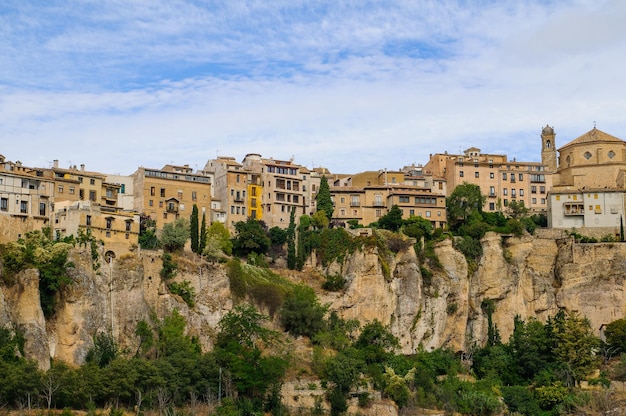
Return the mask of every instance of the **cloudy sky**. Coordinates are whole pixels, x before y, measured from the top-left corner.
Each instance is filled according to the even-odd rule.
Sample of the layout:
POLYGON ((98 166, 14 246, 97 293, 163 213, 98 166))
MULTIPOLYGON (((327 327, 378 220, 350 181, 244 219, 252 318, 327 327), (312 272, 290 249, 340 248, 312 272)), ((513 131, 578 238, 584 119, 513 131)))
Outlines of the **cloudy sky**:
POLYGON ((425 163, 431 153, 447 151, 454 153, 475 145, 487 153, 505 153, 520 160, 540 161, 540 131, 547 123, 555 127, 559 147, 596 126, 606 132, 626 140, 626 1, 620 0, 396 0, 351 0, 309 1, 289 0, 225 1, 168 0, 3 0, 0 6, 0 154, 30 166, 48 166, 57 158, 61 167, 85 163, 87 170, 130 175, 139 166, 155 168, 171 163, 202 169, 207 160, 221 154, 242 159, 248 152, 278 159, 295 158, 295 162, 310 167, 324 166, 337 173, 399 168, 412 163, 425 163))

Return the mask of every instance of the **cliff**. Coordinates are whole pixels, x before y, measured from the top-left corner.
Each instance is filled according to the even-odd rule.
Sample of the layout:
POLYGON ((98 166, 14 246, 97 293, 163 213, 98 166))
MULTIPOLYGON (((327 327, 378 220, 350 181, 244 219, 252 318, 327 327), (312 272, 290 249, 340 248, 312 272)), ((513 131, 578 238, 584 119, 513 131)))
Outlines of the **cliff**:
MULTIPOLYGON (((324 269, 313 267, 308 270, 308 280, 318 285, 320 275, 341 273, 348 281, 344 292, 320 292, 321 301, 329 304, 345 318, 357 318, 363 322, 376 319, 389 326, 400 341, 403 353, 411 353, 422 347, 428 350, 444 346, 460 352, 485 341, 487 330, 486 317, 480 305, 485 298, 495 301, 493 320, 505 341, 511 333, 515 314, 524 318, 535 317, 543 321, 561 309, 580 312, 589 318, 594 329, 625 316, 624 279, 626 268, 626 243, 577 244, 570 239, 528 236, 517 238, 489 233, 482 241, 484 253, 476 267, 469 267, 463 255, 454 249, 450 240, 439 242, 434 250, 441 266, 432 270, 432 275, 424 276, 412 246, 386 258, 390 273, 385 273, 376 248, 356 252, 340 264, 335 263, 324 269)), ((0 286, 0 325, 14 325, 25 333, 27 355, 37 360, 44 370, 48 367, 50 357, 76 364, 82 364, 98 330, 111 329, 123 351, 134 352, 138 347, 135 332, 137 321, 166 316, 175 308, 187 319, 189 333, 198 336, 205 349, 212 348, 212 337, 220 319, 232 306, 228 279, 223 265, 202 262, 190 253, 177 259, 179 269, 175 281, 188 280, 196 290, 196 305, 191 309, 177 296, 170 294, 159 275, 162 265, 160 253, 148 251, 124 255, 94 270, 89 250, 75 249, 70 256, 76 267, 70 272, 73 283, 61 292, 56 315, 47 321, 39 305, 37 270, 27 270, 20 273, 15 284, 0 286)))

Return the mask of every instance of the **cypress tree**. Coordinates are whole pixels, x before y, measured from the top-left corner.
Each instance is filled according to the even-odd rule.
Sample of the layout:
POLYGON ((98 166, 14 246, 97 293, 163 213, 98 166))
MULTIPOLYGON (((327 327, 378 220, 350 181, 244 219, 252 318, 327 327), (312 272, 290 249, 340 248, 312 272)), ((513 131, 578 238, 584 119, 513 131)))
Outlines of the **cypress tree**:
POLYGON ((290 220, 289 226, 287 230, 287 243, 288 247, 287 258, 287 264, 288 268, 292 270, 296 268, 296 258, 295 235, 295 207, 291 209, 290 220))
POLYGON ((204 212, 203 211, 202 218, 200 232, 200 239, 198 245, 198 253, 201 254, 206 246, 207 234, 206 221, 206 217, 204 212))
POLYGON ((198 208, 196 204, 193 205, 192 213, 190 219, 190 227, 191 249, 193 252, 198 253, 199 243, 199 225, 198 208))
POLYGON ((334 209, 329 186, 327 178, 324 176, 322 176, 319 187, 319 191, 316 197, 316 205, 317 211, 324 211, 330 223, 332 216, 334 209))

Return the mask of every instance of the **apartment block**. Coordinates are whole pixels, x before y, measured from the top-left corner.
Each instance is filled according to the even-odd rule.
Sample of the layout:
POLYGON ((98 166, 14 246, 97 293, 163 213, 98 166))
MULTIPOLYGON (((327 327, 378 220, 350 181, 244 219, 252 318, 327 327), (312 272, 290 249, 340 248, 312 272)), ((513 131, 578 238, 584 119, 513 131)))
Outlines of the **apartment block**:
POLYGON ((268 227, 278 226, 285 229, 289 223, 291 210, 295 209, 296 217, 310 213, 311 171, 304 167, 296 164, 291 160, 287 161, 263 158, 260 154, 252 153, 246 155, 242 163, 245 170, 257 175, 263 191, 260 201, 261 205, 262 218, 268 227))
POLYGON ((137 247, 140 223, 138 214, 132 212, 91 203, 90 201, 63 201, 55 204, 54 219, 54 232, 57 239, 72 235, 78 236, 80 233, 89 234, 99 241, 103 241, 108 251, 115 252, 125 252, 137 247))
POLYGON ((210 218, 212 178, 208 175, 195 173, 188 165, 181 166, 166 165, 161 169, 151 169, 140 167, 133 175, 134 208, 139 214, 148 216, 155 221, 157 229, 162 229, 165 224, 172 222, 179 218, 190 218, 194 203, 198 206, 200 216, 205 215, 208 222, 210 218))
MULTIPOLYGON (((544 214, 547 210, 547 195, 552 183, 552 173, 544 162, 522 162, 515 159, 511 161, 503 154, 492 154, 482 153, 480 149, 472 147, 459 154, 438 153, 430 156, 429 162, 423 167, 438 181, 445 181, 446 196, 450 196, 456 187, 465 183, 478 185, 486 200, 483 210, 488 212, 505 211, 510 202, 514 201, 524 204, 532 212, 544 214)), ((541 153, 545 158, 553 156, 556 152, 553 147, 549 151, 541 153)))
POLYGON ((51 178, 45 176, 43 169, 23 167, 20 161, 14 162, 6 160, 4 156, 0 154, 0 243, 13 241, 21 237, 27 232, 51 226, 52 210, 54 199, 54 183, 51 178))
POLYGON ((379 171, 369 171, 347 176, 339 177, 333 182, 330 190, 334 205, 333 220, 340 224, 344 224, 351 220, 356 220, 359 224, 367 225, 378 220, 382 216, 387 214, 393 205, 397 205, 402 211, 403 218, 407 219, 413 216, 420 216, 429 220, 435 228, 444 228, 447 222, 445 203, 445 195, 441 193, 433 193, 431 188, 409 184, 405 172, 381 170, 379 171))
POLYGON ((251 192, 258 193, 257 179, 252 177, 251 173, 244 170, 243 165, 236 161, 235 157, 224 156, 220 156, 216 159, 208 160, 204 168, 203 173, 214 176, 214 198, 219 206, 219 210, 214 211, 212 220, 224 223, 232 233, 237 222, 246 221, 249 215, 254 215, 257 219, 262 219, 262 212, 256 206, 250 210, 249 204, 257 203, 256 199, 251 197, 251 192))

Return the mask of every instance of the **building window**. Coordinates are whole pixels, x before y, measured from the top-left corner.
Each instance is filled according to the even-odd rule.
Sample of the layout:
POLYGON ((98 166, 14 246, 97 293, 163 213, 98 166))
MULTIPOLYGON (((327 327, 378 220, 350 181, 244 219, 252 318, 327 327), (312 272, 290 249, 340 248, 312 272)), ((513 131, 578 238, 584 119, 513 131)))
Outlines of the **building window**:
POLYGON ((89 191, 89 200, 92 201, 96 201, 96 191, 89 191))
POLYGON ((459 171, 459 175, 460 177, 464 177, 464 172, 463 171, 459 171))
POLYGON ((86 226, 91 226, 91 219, 92 219, 91 215, 87 215, 86 218, 86 226))
POLYGON ((165 188, 161 188, 160 191, 160 195, 161 197, 165 197, 165 188))
POLYGON ((413 216, 415 215, 415 211, 414 209, 410 209, 409 214, 411 215, 409 216, 413 216))
POLYGON ((340 197, 340 203, 343 204, 345 203, 345 197, 340 197))
POLYGON ((541 198, 541 204, 545 204, 546 203, 546 199, 545 198, 541 198))
POLYGON ((231 206, 231 214, 234 214, 235 212, 235 207, 233 206, 231 206))
POLYGON ((164 212, 163 215, 163 219, 167 219, 167 212, 164 212))
POLYGON ((80 200, 84 200, 84 189, 79 189, 79 198, 80 200))
POLYGON ((490 211, 494 211, 495 209, 495 204, 494 202, 490 202, 489 205, 489 209, 490 211))
POLYGON ((360 204, 360 199, 358 195, 355 195, 351 196, 351 205, 354 206, 359 206, 360 204))
POLYGON ((519 173, 518 178, 519 181, 523 181, 523 174, 521 173, 519 173))
POLYGON ((511 182, 515 182, 515 174, 513 173, 510 174, 511 178, 511 182))
POLYGON ((63 193, 64 189, 62 185, 59 185, 58 188, 58 193, 63 193))
POLYGON ((106 227, 107 229, 111 229, 112 227, 112 218, 106 218, 106 227))
POLYGON ((479 178, 479 173, 477 170, 475 173, 475 178, 479 178))
POLYGON ((408 197, 410 196, 399 196, 399 202, 402 203, 409 203, 410 198, 408 197))
POLYGON ((532 198, 531 200, 532 204, 536 204, 537 203, 537 199, 536 198, 532 198))
POLYGON ((541 194, 545 194, 546 193, 546 189, 545 186, 540 186, 540 192, 541 194))
POLYGON ((46 203, 42 202, 40 202, 39 207, 39 215, 41 216, 45 216, 46 214, 46 203))
POLYGON ((341 216, 345 216, 346 214, 346 210, 342 208, 340 211, 340 214, 341 216))
POLYGON ((426 217, 431 217, 431 211, 426 211, 426 217))
POLYGON ((519 192, 520 196, 524 196, 524 189, 519 189, 519 192))
POLYGON ((95 185, 95 179, 91 178, 90 181, 90 185, 95 185))
POLYGON ((127 232, 125 235, 125 239, 129 239, 129 235, 127 232))
POLYGON ((504 205, 505 207, 508 206, 508 199, 504 199, 504 205))
POLYGON ((503 188, 503 195, 506 195, 504 196, 508 195, 508 190, 507 188, 503 188))
POLYGON ((502 180, 505 181, 507 180, 507 176, 508 177, 506 172, 503 172, 502 176, 502 180))
POLYGON ((375 206, 382 206, 383 204, 382 199, 382 195, 378 194, 376 195, 375 196, 375 206))
POLYGON ((490 172, 489 175, 490 178, 493 179, 495 175, 494 174, 493 172, 490 172))
POLYGON ((376 209, 375 212, 375 216, 377 217, 381 217, 382 215, 382 210, 380 209, 376 209))
POLYGON ((489 196, 495 196, 495 188, 494 186, 490 186, 489 196))
POLYGON ((536 194, 537 192, 537 187, 534 185, 532 185, 531 188, 531 192, 532 194, 536 194))
POLYGON ((150 195, 153 196, 155 196, 155 187, 151 187, 150 191, 150 195))
POLYGON ((192 191, 192 200, 195 201, 197 200, 197 193, 196 191, 192 191))
POLYGON ((0 198, 0 210, 3 211, 8 211, 8 198, 0 198))
POLYGON ((28 213, 28 202, 26 201, 20 201, 20 212, 23 213, 28 213))
POLYGON ((131 231, 131 223, 130 221, 126 221, 126 226, 125 230, 127 231, 131 231))
POLYGON ((516 196, 516 190, 517 189, 513 188, 511 190, 511 195, 514 199, 516 196))

